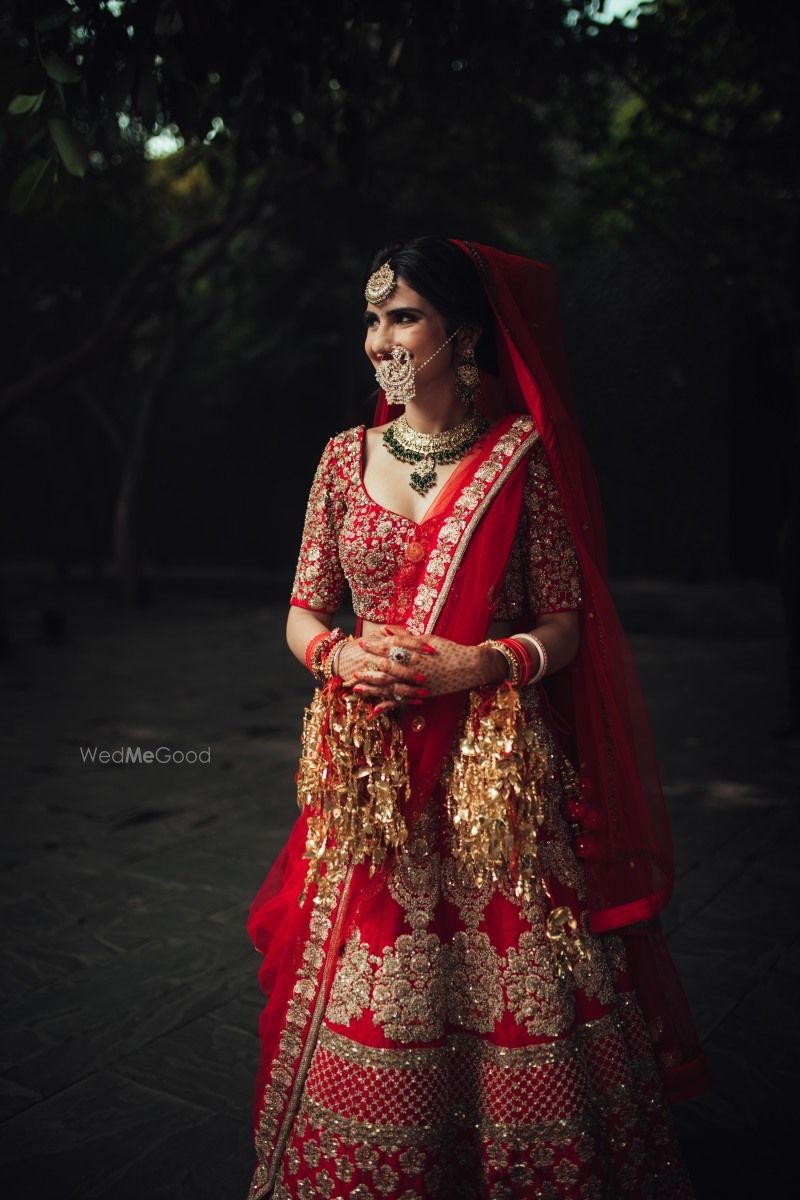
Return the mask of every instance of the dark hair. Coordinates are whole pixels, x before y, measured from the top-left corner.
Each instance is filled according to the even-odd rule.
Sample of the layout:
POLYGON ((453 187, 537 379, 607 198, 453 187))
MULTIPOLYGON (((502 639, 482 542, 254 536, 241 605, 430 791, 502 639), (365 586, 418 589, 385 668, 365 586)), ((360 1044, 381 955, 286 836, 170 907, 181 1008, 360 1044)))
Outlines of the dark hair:
POLYGON ((394 271, 441 313, 448 337, 462 324, 479 326, 483 331, 475 349, 477 364, 481 369, 497 375, 498 369, 492 310, 474 265, 466 253, 445 237, 424 236, 386 246, 371 259, 364 282, 383 264, 388 262, 394 271))

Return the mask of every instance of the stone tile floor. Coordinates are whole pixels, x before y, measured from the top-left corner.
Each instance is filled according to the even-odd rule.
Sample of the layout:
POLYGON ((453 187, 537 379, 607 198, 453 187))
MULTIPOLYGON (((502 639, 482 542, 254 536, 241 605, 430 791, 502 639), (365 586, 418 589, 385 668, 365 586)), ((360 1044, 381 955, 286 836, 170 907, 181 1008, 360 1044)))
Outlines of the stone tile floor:
MULTIPOLYGON (((283 646, 284 605, 164 594, 150 610, 128 616, 85 589, 69 593, 70 636, 62 646, 43 645, 29 597, 14 584, 9 593, 15 655, 4 671, 2 960, 5 985, 0 1050, 4 1080, 0 1188, 9 1200, 49 1196, 63 1200, 241 1200, 252 1167, 249 1115, 257 1053, 258 959, 243 929, 247 907, 295 818, 293 775, 308 679, 283 646), (122 744, 211 751, 211 764, 104 765, 83 761, 87 748, 113 749, 122 744)), ((651 583, 619 586, 618 597, 649 698, 673 820, 680 876, 664 924, 706 1046, 716 1085, 713 1093, 672 1110, 700 1200, 755 1200, 780 1194, 793 1175, 794 1090, 797 1073, 797 858, 800 839, 800 743, 773 739, 784 697, 782 631, 775 593, 755 584, 692 587, 651 583)))

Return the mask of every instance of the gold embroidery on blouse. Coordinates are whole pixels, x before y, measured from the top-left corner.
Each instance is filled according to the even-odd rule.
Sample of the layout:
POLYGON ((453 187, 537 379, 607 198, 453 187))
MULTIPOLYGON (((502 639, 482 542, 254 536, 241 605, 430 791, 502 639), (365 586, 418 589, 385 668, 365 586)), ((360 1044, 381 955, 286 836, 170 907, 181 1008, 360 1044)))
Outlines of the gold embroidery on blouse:
POLYGON ((346 509, 345 498, 337 471, 337 458, 352 452, 354 430, 349 430, 330 439, 324 449, 313 478, 308 499, 301 542, 301 546, 291 595, 307 606, 319 610, 335 611, 340 607, 344 584, 344 576, 338 553, 334 552, 346 509))
MULTIPOLYGON (((498 468, 504 478, 511 463, 503 456, 510 439, 530 418, 520 417, 499 441, 457 502, 466 507, 456 509, 437 532, 435 519, 426 536, 438 538, 431 550, 425 538, 426 527, 374 503, 360 481, 366 426, 360 425, 336 434, 326 444, 310 489, 292 595, 293 602, 332 613, 341 606, 346 582, 351 588, 355 614, 371 620, 406 619, 413 601, 421 613, 437 603, 438 587, 429 584, 445 576, 463 532, 465 511, 483 505, 489 492, 494 493, 498 468)), ((523 503, 505 578, 498 587, 493 615, 497 619, 513 619, 528 613, 533 620, 538 612, 580 608, 582 575, 559 493, 537 433, 529 450, 527 442, 521 452, 529 454, 523 503)))
POLYGON ((523 504, 506 574, 498 590, 493 612, 493 619, 506 620, 527 616, 534 620, 539 613, 580 608, 582 603, 582 579, 577 553, 565 514, 563 503, 548 462, 544 443, 538 438, 530 452, 527 469, 523 504))

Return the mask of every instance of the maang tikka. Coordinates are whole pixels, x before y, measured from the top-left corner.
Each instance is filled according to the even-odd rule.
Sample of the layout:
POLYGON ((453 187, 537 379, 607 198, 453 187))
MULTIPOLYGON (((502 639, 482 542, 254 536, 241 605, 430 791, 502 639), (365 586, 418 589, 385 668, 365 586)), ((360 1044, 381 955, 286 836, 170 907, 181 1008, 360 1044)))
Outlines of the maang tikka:
MULTIPOLYGON (((395 346, 392 352, 391 358, 380 363, 375 376, 379 386, 385 391, 388 403, 405 404, 414 397, 414 369, 410 354, 402 346, 395 346)), ((383 305, 396 288, 397 277, 395 272, 387 260, 368 279, 364 292, 365 300, 374 305, 383 305)))
MULTIPOLYGON (((376 369, 375 377, 389 404, 406 405, 415 398, 415 376, 460 332, 460 327, 442 343, 442 345, 417 368, 410 353, 404 346, 394 346, 389 358, 381 361, 376 369)), ((388 261, 371 274, 363 293, 368 303, 379 305, 384 304, 397 286, 397 275, 388 261)), ((456 380, 457 393, 464 404, 468 403, 478 386, 478 376, 473 357, 474 384, 470 384, 469 363, 466 356, 462 354, 461 363, 464 368, 462 377, 457 371, 456 380)))
POLYGON ((366 285, 364 293, 366 300, 370 303, 377 305, 384 303, 395 289, 397 282, 396 274, 387 260, 371 275, 366 285))

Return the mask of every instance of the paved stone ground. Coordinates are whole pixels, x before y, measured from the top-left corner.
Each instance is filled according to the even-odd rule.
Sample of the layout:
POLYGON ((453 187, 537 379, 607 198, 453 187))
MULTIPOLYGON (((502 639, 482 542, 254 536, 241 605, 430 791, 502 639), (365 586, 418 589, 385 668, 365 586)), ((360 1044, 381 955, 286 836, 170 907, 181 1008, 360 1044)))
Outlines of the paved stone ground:
MULTIPOLYGON (((150 611, 127 616, 86 586, 68 591, 70 637, 60 646, 42 642, 32 585, 17 577, 6 584, 16 653, 3 686, 4 835, 2 1060, 5 1080, 0 1185, 9 1200, 51 1196, 60 1200, 242 1200, 250 1176, 249 1114, 257 1054, 258 960, 243 929, 247 907, 295 818, 293 774, 308 680, 283 647, 284 606, 238 596, 163 593, 150 611), (211 765, 105 765, 84 763, 81 748, 113 749, 122 744, 190 750, 211 746, 211 765)), ((752 584, 691 588, 653 583, 620 587, 617 594, 648 691, 673 818, 680 875, 664 922, 716 1077, 714 1093, 673 1110, 701 1200, 740 1200, 778 1195, 789 1179, 797 1062, 796 1004, 799 973, 795 881, 800 827, 797 784, 800 744, 772 738, 783 705, 782 631, 776 594, 752 584)))

